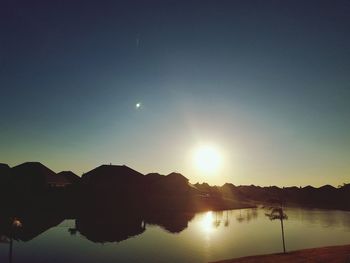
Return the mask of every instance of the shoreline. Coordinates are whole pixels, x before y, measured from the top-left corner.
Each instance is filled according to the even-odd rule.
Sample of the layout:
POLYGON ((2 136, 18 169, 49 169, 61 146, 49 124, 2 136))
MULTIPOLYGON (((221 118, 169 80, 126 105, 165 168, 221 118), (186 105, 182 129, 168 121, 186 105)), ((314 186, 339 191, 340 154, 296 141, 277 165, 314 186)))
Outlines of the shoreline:
POLYGON ((315 248, 298 250, 287 252, 286 254, 280 253, 260 255, 250 256, 230 259, 220 260, 211 263, 259 263, 257 262, 266 263, 271 263, 275 262, 282 263, 306 263, 310 262, 327 263, 350 263, 350 244, 346 245, 336 246, 331 246, 315 248))

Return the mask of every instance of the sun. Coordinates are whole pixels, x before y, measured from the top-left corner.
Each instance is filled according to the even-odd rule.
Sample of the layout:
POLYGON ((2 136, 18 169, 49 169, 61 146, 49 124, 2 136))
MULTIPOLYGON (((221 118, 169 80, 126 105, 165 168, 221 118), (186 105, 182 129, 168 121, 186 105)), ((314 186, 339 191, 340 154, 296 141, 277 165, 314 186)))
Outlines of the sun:
POLYGON ((201 172, 209 174, 213 173, 218 172, 221 167, 222 163, 222 156, 220 152, 216 147, 209 145, 203 145, 199 147, 194 151, 194 164, 196 168, 197 169, 201 172))

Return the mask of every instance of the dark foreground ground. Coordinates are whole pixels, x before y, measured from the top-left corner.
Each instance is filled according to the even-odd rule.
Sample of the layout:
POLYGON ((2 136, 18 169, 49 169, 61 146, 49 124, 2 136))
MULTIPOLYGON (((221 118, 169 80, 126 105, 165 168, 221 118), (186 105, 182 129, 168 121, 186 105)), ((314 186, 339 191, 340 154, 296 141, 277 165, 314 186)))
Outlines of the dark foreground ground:
POLYGON ((284 254, 275 254, 252 256, 247 257, 225 260, 215 262, 217 263, 266 263, 311 263, 315 262, 320 263, 350 263, 350 245, 346 245, 344 246, 337 246, 309 249, 294 251, 284 254))

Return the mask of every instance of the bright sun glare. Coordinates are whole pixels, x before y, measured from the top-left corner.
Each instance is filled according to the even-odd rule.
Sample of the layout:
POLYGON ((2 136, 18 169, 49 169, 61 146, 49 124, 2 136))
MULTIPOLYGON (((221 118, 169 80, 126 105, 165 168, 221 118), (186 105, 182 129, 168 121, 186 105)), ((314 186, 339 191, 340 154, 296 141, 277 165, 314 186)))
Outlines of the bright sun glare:
POLYGON ((209 212, 206 212, 201 221, 201 224, 200 224, 202 231, 206 232, 207 233, 211 233, 214 229, 213 224, 214 220, 213 213, 212 211, 207 211, 209 212))
POLYGON ((208 173, 208 174, 217 172, 220 168, 222 163, 222 157, 218 149, 213 146, 207 145, 205 145, 200 147, 195 151, 194 156, 194 163, 196 168, 201 172, 208 173))

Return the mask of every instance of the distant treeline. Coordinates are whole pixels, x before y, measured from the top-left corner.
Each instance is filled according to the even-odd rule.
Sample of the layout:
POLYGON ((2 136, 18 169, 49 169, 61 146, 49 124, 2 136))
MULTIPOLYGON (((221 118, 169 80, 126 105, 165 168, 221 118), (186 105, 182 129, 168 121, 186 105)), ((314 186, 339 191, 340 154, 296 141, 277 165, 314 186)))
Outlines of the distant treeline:
POLYGON ((252 203, 266 205, 277 202, 282 203, 287 206, 299 206, 313 208, 335 209, 346 210, 350 210, 350 184, 344 184, 336 188, 330 185, 325 185, 321 187, 317 188, 311 186, 301 187, 286 187, 280 188, 275 186, 263 187, 251 185, 249 186, 237 186, 227 183, 222 186, 210 186, 205 183, 201 184, 195 184, 194 186, 201 191, 208 193, 211 197, 220 196, 223 198, 230 198, 238 200, 242 202, 250 202, 252 203))

